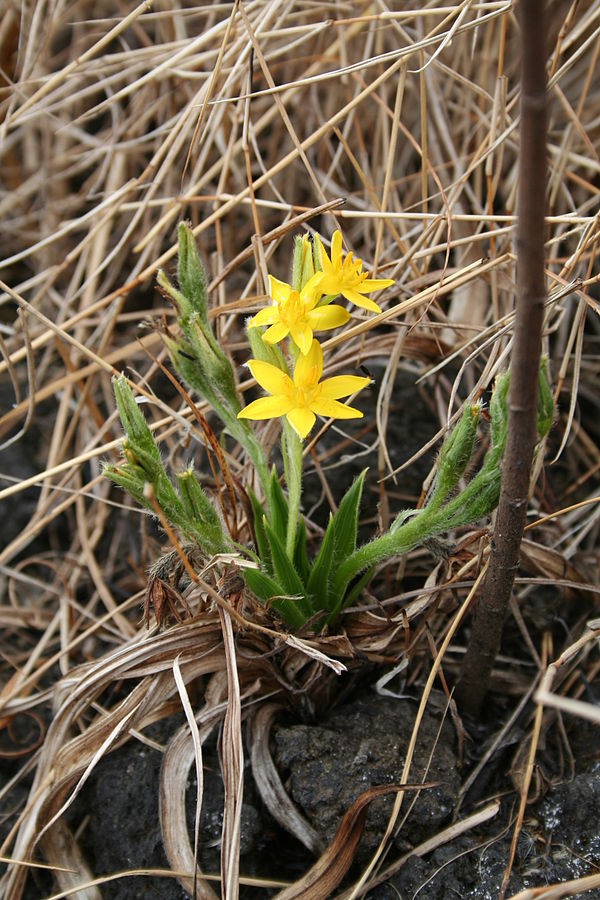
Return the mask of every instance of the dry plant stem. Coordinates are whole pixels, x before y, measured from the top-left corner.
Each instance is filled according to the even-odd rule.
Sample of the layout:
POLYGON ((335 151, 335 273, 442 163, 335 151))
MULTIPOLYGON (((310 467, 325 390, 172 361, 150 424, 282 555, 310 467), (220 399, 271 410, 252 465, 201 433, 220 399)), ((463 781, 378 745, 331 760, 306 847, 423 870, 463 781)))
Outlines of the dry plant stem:
POLYGON ((521 67, 521 125, 517 237, 517 300, 509 398, 508 432, 503 468, 501 496, 491 543, 490 561, 474 621, 472 633, 455 696, 459 708, 463 714, 474 716, 479 714, 489 683, 493 664, 499 649, 504 621, 518 565, 520 545, 525 524, 533 452, 536 440, 537 386, 545 293, 544 258, 544 224, 546 184, 546 56, 544 18, 546 0, 523 0, 520 6, 522 60, 521 67))

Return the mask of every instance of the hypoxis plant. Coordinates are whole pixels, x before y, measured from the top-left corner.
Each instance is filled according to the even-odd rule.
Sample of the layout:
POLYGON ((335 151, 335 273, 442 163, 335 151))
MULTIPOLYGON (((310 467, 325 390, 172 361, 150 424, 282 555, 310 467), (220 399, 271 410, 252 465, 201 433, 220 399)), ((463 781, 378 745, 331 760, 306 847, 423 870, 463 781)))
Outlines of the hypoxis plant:
MULTIPOLYGON (((340 401, 366 388, 371 379, 351 374, 323 378, 324 352, 314 333, 344 326, 351 316, 338 297, 374 313, 380 309, 368 295, 393 284, 389 279, 371 279, 359 259, 343 252, 340 231, 334 232, 329 255, 319 236, 296 238, 293 255, 291 285, 269 276, 270 303, 246 323, 253 356, 247 366, 264 394, 243 407, 230 360, 215 337, 209 317, 205 275, 191 230, 183 223, 179 227, 178 288, 161 271, 157 283, 176 306, 180 335, 164 337, 174 369, 190 390, 206 399, 223 424, 225 432, 243 447, 257 477, 244 486, 250 500, 252 544, 238 544, 236 529, 227 528, 191 468, 176 476, 176 486, 169 480, 153 437, 124 377, 114 380, 118 408, 125 433, 122 464, 105 468, 105 473, 184 538, 184 545, 208 557, 235 551, 245 563, 241 569, 247 586, 259 601, 275 611, 289 628, 333 626, 341 611, 355 599, 378 565, 401 555, 437 535, 485 517, 496 507, 499 498, 502 454, 506 442, 508 373, 498 377, 489 406, 489 447, 479 471, 465 482, 483 410, 479 403, 467 405, 440 449, 435 481, 421 509, 403 510, 386 532, 357 547, 357 536, 364 471, 352 484, 329 519, 319 548, 310 558, 301 510, 303 445, 318 417, 348 419, 363 417, 361 410, 340 401), (277 469, 271 467, 250 420, 280 418, 285 491, 277 469)), ((553 404, 544 365, 540 368, 538 426, 541 439, 552 423, 553 404)))

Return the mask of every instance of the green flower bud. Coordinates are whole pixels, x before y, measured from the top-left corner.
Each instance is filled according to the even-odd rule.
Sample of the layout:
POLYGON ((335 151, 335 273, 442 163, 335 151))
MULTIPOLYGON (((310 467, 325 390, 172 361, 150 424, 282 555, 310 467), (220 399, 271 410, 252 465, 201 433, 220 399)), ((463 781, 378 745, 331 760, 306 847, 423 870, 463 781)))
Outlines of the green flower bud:
POLYGON ((490 452, 499 460, 504 448, 507 434, 508 418, 507 398, 510 381, 510 369, 501 375, 497 376, 489 407, 490 421, 490 452))
POLYGON ((173 286, 163 271, 159 270, 157 274, 157 283, 162 290, 173 302, 177 310, 178 320, 184 322, 188 320, 193 311, 193 307, 187 298, 183 293, 173 286))
POLYGON ((218 346, 210 329, 202 322, 201 318, 197 313, 193 313, 190 319, 186 334, 192 346, 195 359, 207 378, 237 413, 241 408, 235 385, 235 380, 232 366, 228 358, 218 346))
POLYGON ((267 362, 279 368, 284 372, 288 371, 282 352, 277 344, 271 344, 262 340, 262 334, 265 328, 257 327, 247 328, 247 335, 250 347, 252 358, 267 362))
POLYGON ((208 309, 206 273, 198 253, 196 242, 192 229, 188 224, 182 222, 178 226, 178 278, 181 291, 193 309, 201 318, 204 323, 208 324, 208 309))
POLYGON ((139 449, 159 460, 160 458, 155 442, 124 375, 113 377, 112 382, 121 421, 129 442, 129 447, 136 455, 139 449))
POLYGON ((315 273, 311 244, 308 235, 306 234, 295 238, 292 271, 292 286, 294 290, 300 292, 310 279, 315 273))
POLYGON ((219 518, 212 504, 200 485, 192 467, 177 475, 179 494, 185 511, 191 520, 195 520, 198 524, 207 525, 216 529, 221 530, 219 518))
POLYGON ((435 504, 442 502, 459 482, 471 458, 476 437, 480 411, 481 407, 479 402, 465 407, 461 418, 444 443, 440 452, 435 490, 431 502, 435 504))

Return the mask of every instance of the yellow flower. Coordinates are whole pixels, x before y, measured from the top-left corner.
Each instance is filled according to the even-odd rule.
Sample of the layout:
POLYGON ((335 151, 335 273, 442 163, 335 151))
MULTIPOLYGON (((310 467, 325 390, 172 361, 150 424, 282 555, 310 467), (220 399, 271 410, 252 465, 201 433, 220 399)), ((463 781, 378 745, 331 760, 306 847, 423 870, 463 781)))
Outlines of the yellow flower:
POLYGON ((323 295, 334 295, 341 294, 348 300, 358 306, 374 312, 381 312, 379 306, 373 301, 363 295, 394 285, 393 279, 370 279, 367 272, 362 272, 362 260, 354 259, 351 251, 342 260, 342 238, 340 230, 336 230, 332 236, 331 247, 331 259, 327 254, 318 235, 314 235, 319 250, 324 277, 319 284, 319 289, 323 295))
POLYGON ((328 330, 344 324, 349 320, 349 313, 342 307, 330 304, 320 307, 316 306, 323 293, 319 286, 323 276, 320 272, 314 274, 299 293, 286 283, 269 275, 269 289, 273 303, 255 315, 248 323, 248 327, 270 325, 262 338, 268 343, 274 344, 284 339, 289 333, 303 354, 308 354, 313 340, 313 330, 328 330))
POLYGON ((239 413, 237 417, 258 420, 285 416, 301 439, 305 438, 315 423, 316 414, 329 418, 350 419, 362 417, 363 412, 338 402, 339 398, 347 396, 367 386, 371 380, 366 377, 345 375, 328 378, 320 382, 323 369, 323 356, 320 344, 313 338, 308 354, 299 356, 294 370, 293 379, 277 367, 266 362, 254 359, 248 362, 249 368, 259 385, 272 396, 260 398, 252 402, 239 413))

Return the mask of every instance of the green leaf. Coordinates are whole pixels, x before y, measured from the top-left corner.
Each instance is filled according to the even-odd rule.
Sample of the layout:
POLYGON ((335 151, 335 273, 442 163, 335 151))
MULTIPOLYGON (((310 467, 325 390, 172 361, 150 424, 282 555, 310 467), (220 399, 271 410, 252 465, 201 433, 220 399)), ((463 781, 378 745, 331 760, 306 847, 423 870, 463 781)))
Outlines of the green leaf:
POLYGON ((268 522, 265 522, 265 529, 270 544, 275 578, 282 586, 286 594, 298 598, 297 605, 304 615, 305 620, 312 616, 313 610, 306 596, 306 591, 301 579, 293 563, 287 555, 284 543, 268 522))
POLYGON ((339 563, 355 552, 358 526, 358 515, 364 480, 366 473, 366 468, 360 474, 345 494, 333 519, 334 537, 333 563, 334 572, 339 563))
POLYGON ((364 572, 355 582, 346 595, 344 586, 344 592, 340 592, 338 600, 329 616, 327 620, 327 624, 333 624, 336 620, 340 612, 350 606, 359 595, 362 590, 372 577, 374 569, 371 567, 364 572))
POLYGON ((309 575, 309 565, 306 552, 306 531, 304 517, 300 516, 297 527, 295 539, 294 558, 294 564, 304 584, 307 583, 309 575))
POLYGON ((265 528, 265 516, 263 508, 253 491, 249 488, 248 493, 252 508, 254 521, 253 528, 257 551, 265 570, 272 574, 273 570, 271 552, 270 547, 265 528))
POLYGON ((314 599, 313 604, 317 609, 329 609, 329 582, 334 550, 335 534, 334 517, 330 514, 329 522, 318 553, 311 565, 307 588, 308 595, 314 599))
POLYGON ((271 516, 270 525, 282 541, 286 539, 288 520, 288 504, 280 484, 278 478, 275 468, 273 466, 269 487, 271 516))
POLYGON ((275 580, 257 569, 245 568, 243 573, 246 584, 257 598, 276 610, 281 617, 291 628, 298 629, 304 625, 306 618, 298 607, 295 600, 285 598, 285 592, 275 580))

